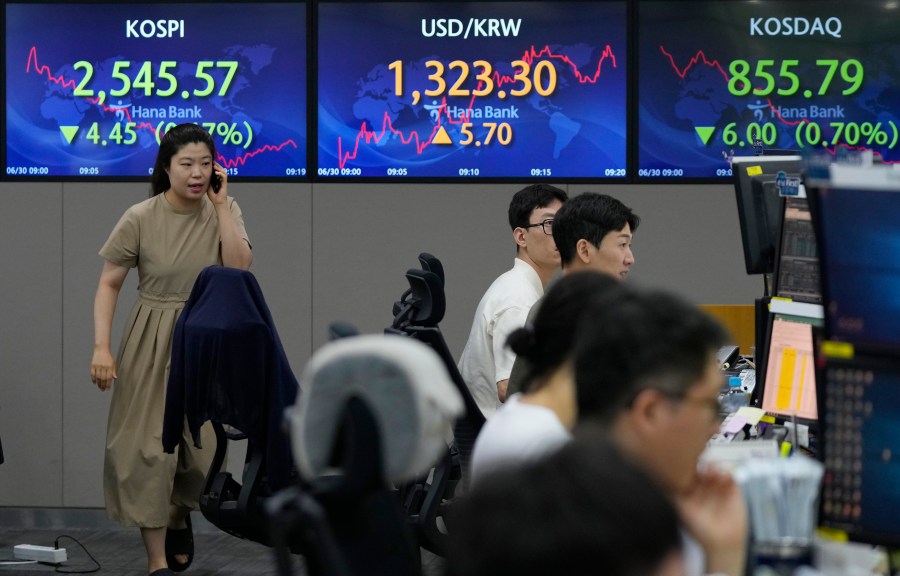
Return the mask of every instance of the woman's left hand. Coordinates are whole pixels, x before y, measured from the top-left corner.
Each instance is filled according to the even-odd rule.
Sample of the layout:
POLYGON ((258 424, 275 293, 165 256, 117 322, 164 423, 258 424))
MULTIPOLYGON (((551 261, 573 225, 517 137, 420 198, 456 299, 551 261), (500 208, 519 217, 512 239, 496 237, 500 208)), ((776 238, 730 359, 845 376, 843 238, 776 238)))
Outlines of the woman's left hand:
POLYGON ((224 204, 227 199, 227 170, 217 162, 213 162, 213 172, 211 177, 210 184, 207 191, 209 199, 215 204, 224 204), (214 180, 218 179, 219 184, 218 191, 216 189, 213 185, 214 180))

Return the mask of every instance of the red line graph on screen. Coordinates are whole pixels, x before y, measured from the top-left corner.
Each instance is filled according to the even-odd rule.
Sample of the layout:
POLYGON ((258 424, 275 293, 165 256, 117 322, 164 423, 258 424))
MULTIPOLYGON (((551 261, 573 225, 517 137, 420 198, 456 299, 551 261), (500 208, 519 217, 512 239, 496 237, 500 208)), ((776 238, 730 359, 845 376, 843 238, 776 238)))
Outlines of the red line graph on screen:
MULTIPOLYGON (((60 87, 73 90, 77 87, 75 80, 67 80, 62 75, 58 76, 53 76, 48 66, 40 64, 37 57, 37 48, 33 45, 29 51, 25 72, 30 73, 33 65, 35 73, 46 76, 47 80, 58 84, 60 87)), ((100 106, 106 112, 123 112, 129 122, 133 121, 129 109, 124 107, 110 107, 103 104, 99 98, 92 98, 86 97, 83 99, 92 104, 100 106)), ((149 123, 141 123, 136 128, 149 129, 155 133, 155 127, 149 123)))
MULTIPOLYGON (((41 64, 38 60, 37 50, 36 46, 32 46, 29 51, 25 68, 26 74, 31 73, 33 68, 34 73, 45 76, 47 80, 56 84, 63 88, 75 91, 76 81, 67 79, 62 75, 54 76, 49 66, 41 64)), ((279 151, 288 146, 292 146, 296 149, 298 144, 290 139, 276 146, 272 145, 265 145, 238 156, 232 159, 228 159, 219 154, 217 159, 224 167, 229 168, 245 165, 247 160, 265 152, 279 151)), ((99 98, 83 97, 85 101, 100 107, 104 112, 115 113, 121 113, 126 117, 128 122, 134 122, 129 107, 113 106, 107 106, 99 98)), ((156 125, 148 122, 137 122, 134 128, 149 131, 156 137, 157 133, 156 125)))
POLYGON ((676 63, 673 55, 666 51, 665 47, 660 45, 660 51, 666 56, 675 72, 680 78, 684 79, 689 71, 696 65, 701 63, 706 66, 717 69, 722 75, 726 82, 730 81, 728 75, 717 60, 709 60, 703 51, 699 50, 688 62, 681 70, 676 63))
MULTIPOLYGON (((689 71, 695 66, 701 64, 711 68, 715 68, 723 77, 727 84, 730 79, 728 74, 717 60, 708 58, 703 50, 698 50, 696 54, 688 60, 687 64, 682 68, 678 66, 673 55, 668 52, 663 45, 659 45, 660 50, 670 63, 676 75, 685 80, 689 71)), ((809 119, 804 118, 796 121, 791 121, 783 118, 778 108, 771 99, 767 97, 766 101, 772 116, 784 125, 793 126, 803 123, 810 123, 809 119)), ((839 143, 832 147, 823 146, 822 149, 835 156, 839 148, 860 151, 871 150, 862 146, 852 146, 845 143, 839 143)), ((886 163, 894 164, 900 162, 884 160, 880 152, 872 149, 873 154, 877 155, 886 163)))
MULTIPOLYGON (((437 109, 437 122, 426 138, 422 138, 417 131, 413 130, 406 134, 394 126, 388 111, 384 113, 380 130, 370 130, 366 121, 362 123, 356 136, 351 151, 343 152, 343 138, 337 137, 337 155, 340 168, 344 168, 348 162, 357 158, 361 141, 366 144, 379 143, 385 135, 391 134, 398 137, 403 145, 414 144, 417 154, 422 154, 440 130, 444 121, 451 125, 469 122, 471 114, 465 113, 454 119, 449 110, 446 97, 444 97, 437 109)), ((596 84, 601 76, 604 62, 608 60, 613 68, 617 68, 616 57, 610 45, 606 45, 597 62, 596 68, 589 74, 584 74, 572 60, 564 54, 554 53, 548 44, 539 50, 533 45, 519 58, 530 65, 536 60, 545 58, 559 61, 569 68, 577 81, 582 84, 596 84)), ((495 70, 491 76, 495 86, 499 88, 505 84, 518 82, 513 75, 504 75, 495 70)), ((471 110, 477 97, 472 95, 466 110, 471 110)), ((476 91, 484 86, 480 81, 476 87, 476 91)))

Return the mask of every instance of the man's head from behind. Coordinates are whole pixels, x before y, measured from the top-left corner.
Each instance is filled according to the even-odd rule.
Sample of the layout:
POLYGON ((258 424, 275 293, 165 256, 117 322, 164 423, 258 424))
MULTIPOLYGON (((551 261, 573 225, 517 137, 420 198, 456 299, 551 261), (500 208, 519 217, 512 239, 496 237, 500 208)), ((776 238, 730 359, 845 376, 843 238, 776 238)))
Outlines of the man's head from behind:
POLYGON ((671 502, 644 470, 599 436, 584 436, 574 440, 546 458, 522 467, 503 468, 485 477, 452 508, 453 528, 450 532, 446 576, 540 576, 551 574, 582 576, 601 574, 612 576, 665 576, 683 574, 677 514, 671 502))
POLYGON ((569 200, 556 214, 553 224, 553 236, 561 259, 562 267, 569 271, 591 269, 606 273, 618 279, 624 279, 635 260, 631 250, 632 237, 640 222, 639 216, 617 199, 604 194, 585 192, 569 200))
POLYGON ((621 290, 607 291, 592 299, 579 326, 575 352, 575 373, 580 423, 594 423, 608 429, 622 448, 645 463, 669 490, 679 491, 689 487, 694 476, 698 459, 711 435, 717 431, 719 423, 718 395, 723 378, 715 359, 717 350, 729 340, 724 326, 696 306, 669 292, 622 286, 621 290))

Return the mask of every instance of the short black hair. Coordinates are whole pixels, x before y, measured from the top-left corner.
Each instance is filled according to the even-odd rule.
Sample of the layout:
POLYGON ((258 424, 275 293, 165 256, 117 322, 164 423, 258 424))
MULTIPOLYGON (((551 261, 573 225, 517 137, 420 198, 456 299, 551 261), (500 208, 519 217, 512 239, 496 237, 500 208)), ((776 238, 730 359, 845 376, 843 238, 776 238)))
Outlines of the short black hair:
POLYGON ((579 421, 594 420, 609 425, 645 389, 656 389, 674 397, 681 397, 702 378, 708 369, 711 356, 728 341, 728 333, 721 323, 694 304, 668 291, 623 285, 620 290, 603 292, 592 298, 579 325, 574 356, 579 421))
POLYGON ((536 389, 536 385, 540 379, 550 374, 571 357, 578 324, 591 297, 606 290, 614 289, 621 284, 610 275, 591 270, 585 270, 562 276, 551 285, 544 297, 536 303, 537 309, 532 324, 513 331, 507 339, 507 344, 516 354, 527 362, 528 370, 525 376, 523 390, 530 391, 536 389))
POLYGON ((576 248, 579 240, 585 239, 597 248, 608 233, 621 231, 628 223, 633 234, 638 227, 641 218, 616 198, 605 194, 585 192, 570 199, 555 215, 553 225, 553 236, 564 267, 576 257, 576 248))
POLYGON ((448 514, 449 537, 445 576, 545 576, 549 574, 564 574, 568 576, 635 576, 653 573, 667 556, 681 548, 678 516, 672 503, 644 470, 627 458, 602 436, 586 435, 575 439, 554 453, 536 462, 496 470, 488 474, 451 508, 448 514))
POLYGON ((508 219, 512 230, 529 225, 529 217, 534 209, 546 207, 556 200, 565 203, 568 197, 566 192, 556 187, 545 184, 532 184, 518 191, 511 200, 508 210, 508 219))

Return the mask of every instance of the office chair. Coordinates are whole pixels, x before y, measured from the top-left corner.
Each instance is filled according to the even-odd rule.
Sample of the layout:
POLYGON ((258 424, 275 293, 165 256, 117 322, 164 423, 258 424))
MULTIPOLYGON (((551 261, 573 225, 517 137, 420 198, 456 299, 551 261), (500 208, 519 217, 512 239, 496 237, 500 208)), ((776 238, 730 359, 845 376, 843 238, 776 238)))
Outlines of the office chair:
MULTIPOLYGON (((443 266, 439 259, 427 252, 423 252, 419 254, 418 258, 423 270, 433 273, 437 282, 443 287, 445 278, 443 266)), ((394 303, 393 314, 396 324, 398 315, 401 313, 401 309, 407 302, 411 295, 412 289, 408 288, 402 294, 399 300, 394 303)), ((439 314, 434 314, 434 316, 439 316, 438 321, 443 318, 444 311, 442 309, 439 314)))
POLYGON ((444 363, 453 383, 463 400, 465 412, 453 425, 453 440, 431 474, 430 482, 427 475, 400 489, 404 501, 408 520, 415 528, 422 546, 435 554, 444 555, 446 544, 446 513, 454 498, 464 491, 467 484, 475 440, 486 420, 460 373, 453 357, 438 325, 444 316, 446 305, 444 289, 443 267, 434 256, 424 253, 420 257, 420 262, 427 262, 429 270, 411 269, 405 272, 409 287, 394 306, 394 320, 385 333, 403 335, 423 342, 435 351, 444 363))
MULTIPOLYGON (((405 482, 430 469, 446 447, 444 435, 453 420, 462 412, 463 404, 439 357, 426 346, 407 338, 373 335, 337 339, 323 346, 312 357, 301 378, 305 390, 296 406, 288 410, 292 451, 305 486, 296 486, 276 495, 269 505, 273 524, 279 527, 278 541, 285 542, 299 534, 304 543, 307 572, 312 576, 418 576, 420 567, 417 544, 405 519, 392 484, 405 482)), ((290 574, 289 556, 278 546, 281 573, 290 574)))
POLYGON ((202 271, 176 324, 166 402, 163 438, 164 448, 171 453, 181 440, 185 418, 197 445, 201 424, 210 420, 218 443, 199 498, 200 511, 213 525, 234 536, 272 546, 263 504, 274 492, 294 482, 297 474, 292 464, 289 438, 282 429, 284 410, 295 402, 300 388, 287 360, 268 308, 255 278, 250 272, 212 265, 202 271), (247 441, 246 457, 241 479, 224 470, 228 442, 247 441))
POLYGON ((423 268, 421 269, 434 273, 438 278, 442 286, 444 285, 445 277, 444 269, 441 261, 430 253, 424 252, 419 254, 418 258, 423 268))

